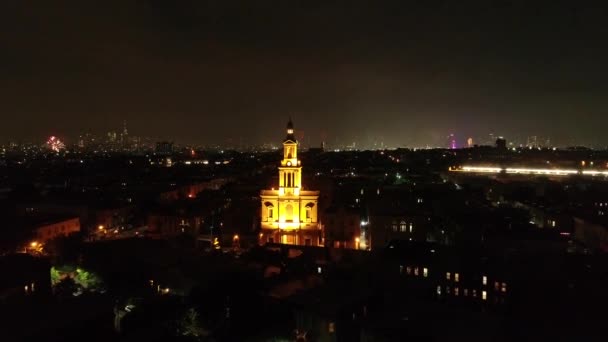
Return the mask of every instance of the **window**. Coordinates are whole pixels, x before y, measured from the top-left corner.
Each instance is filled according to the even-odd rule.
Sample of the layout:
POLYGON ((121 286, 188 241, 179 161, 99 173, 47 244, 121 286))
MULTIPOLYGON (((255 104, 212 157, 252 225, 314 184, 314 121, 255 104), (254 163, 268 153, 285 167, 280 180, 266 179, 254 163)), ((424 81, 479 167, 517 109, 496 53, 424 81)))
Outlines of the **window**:
POLYGON ((310 219, 311 217, 311 208, 307 207, 306 210, 306 219, 310 219))
POLYGON ((449 280, 451 279, 451 274, 452 273, 448 272, 446 274, 446 279, 449 280))
POLYGON ((410 275, 412 270, 413 269, 409 266, 407 266, 406 271, 408 275, 410 275))
POLYGON ((500 283, 499 282, 495 282, 494 285, 495 290, 498 291, 500 287, 500 283))
POLYGON ((293 207, 291 204, 287 204, 285 208, 285 212, 286 220, 290 222, 294 221, 293 220, 293 207))
POLYGON ((392 223, 392 228, 393 232, 397 232, 398 228, 397 224, 394 220, 392 223))
POLYGON ((413 224, 411 223, 409 223, 409 232, 412 233, 413 229, 413 224))
POLYGON ((335 324, 334 322, 330 322, 328 328, 329 333, 334 333, 335 331, 335 324))
POLYGON ((484 291, 482 291, 482 300, 485 300, 483 301, 487 300, 487 293, 484 289, 484 291))
POLYGON ((406 232, 406 223, 405 221, 401 221, 400 224, 400 231, 402 232, 406 232))
POLYGON ((317 267, 317 270, 318 274, 322 274, 322 267, 318 266, 320 267, 317 267))
POLYGON ((273 208, 268 208, 268 218, 270 221, 273 217, 273 208))
POLYGON ((459 273, 455 273, 454 276, 454 280, 455 282, 459 282, 459 273))
POLYGON ((423 277, 426 277, 424 278, 428 277, 428 268, 424 267, 426 268, 423 268, 423 277))
POLYGON ((414 269, 414 275, 417 276, 419 275, 419 269, 420 268, 416 267, 414 269))
POLYGON ((459 296, 459 289, 457 286, 454 290, 454 294, 455 296, 459 296))
POLYGON ((401 275, 403 272, 403 267, 401 264, 399 267, 400 271, 399 272, 401 275))
POLYGON ((465 297, 468 296, 468 289, 464 289, 463 292, 463 294, 465 297))
POLYGON ((437 286, 436 293, 437 291, 437 295, 441 295, 441 286, 437 286))
POLYGON ((487 276, 484 275, 482 278, 482 283, 483 285, 487 285, 487 276))
POLYGON ((502 284, 501 291, 504 293, 506 293, 507 289, 507 284, 503 282, 502 284))

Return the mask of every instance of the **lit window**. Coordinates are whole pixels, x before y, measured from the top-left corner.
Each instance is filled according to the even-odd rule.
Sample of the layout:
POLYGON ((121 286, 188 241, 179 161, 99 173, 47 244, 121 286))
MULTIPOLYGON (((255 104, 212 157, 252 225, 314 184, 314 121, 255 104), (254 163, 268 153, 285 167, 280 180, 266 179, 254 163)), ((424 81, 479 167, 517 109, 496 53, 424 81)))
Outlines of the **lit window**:
POLYGON ((495 290, 498 291, 500 287, 500 283, 499 282, 495 282, 494 285, 495 290))
POLYGON ((472 290, 472 297, 476 298, 477 296, 477 292, 474 288, 474 290, 472 290))
POLYGON ((423 268, 423 275, 424 277, 428 277, 428 268, 423 268))
POLYGON ((455 273, 454 276, 454 280, 455 282, 459 282, 459 273, 455 273))
POLYGON ((482 291, 482 300, 487 300, 487 293, 484 289, 484 291, 482 291))
POLYGON ((399 272, 400 274, 403 273, 403 267, 401 264, 399 267, 399 272))
POLYGON ((402 232, 406 232, 407 226, 406 228, 406 223, 405 221, 401 221, 400 224, 400 231, 402 232))
POLYGON ((459 289, 457 286, 454 290, 454 294, 455 296, 459 296, 459 289))
POLYGON ((409 232, 411 233, 413 230, 413 225, 411 222, 409 225, 409 232))
POLYGON ((410 266, 407 266, 406 271, 408 275, 410 275, 412 270, 410 266))
POLYGON ((415 267, 414 270, 414 275, 417 276, 419 275, 419 271, 418 267, 415 267))
POLYGON ((322 269, 323 268, 319 267, 317 269, 318 274, 321 274, 322 273, 322 269))
POLYGON ((483 285, 487 285, 487 276, 484 275, 482 278, 482 283, 483 285))
POLYGON ((451 279, 451 274, 452 273, 448 272, 446 274, 446 279, 449 280, 451 279))
POLYGON ((503 282, 502 285, 501 291, 504 293, 506 293, 507 289, 507 284, 503 282))
POLYGON ((435 291, 437 291, 437 295, 441 295, 441 286, 437 286, 437 290, 435 291))
POLYGON ((397 224, 395 223, 397 222, 393 222, 392 224, 392 228, 393 232, 397 232, 398 228, 397 224))
POLYGON ((330 322, 328 328, 329 333, 334 333, 335 331, 335 324, 334 322, 330 322))

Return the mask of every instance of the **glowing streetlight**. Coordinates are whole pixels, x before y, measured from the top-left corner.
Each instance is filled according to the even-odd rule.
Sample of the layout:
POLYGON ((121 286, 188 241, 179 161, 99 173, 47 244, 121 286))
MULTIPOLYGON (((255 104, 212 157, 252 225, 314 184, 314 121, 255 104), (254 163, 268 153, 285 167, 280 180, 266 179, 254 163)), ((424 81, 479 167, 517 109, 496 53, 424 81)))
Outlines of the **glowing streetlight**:
POLYGON ((38 246, 38 242, 34 241, 30 243, 30 245, 32 248, 36 248, 38 246))

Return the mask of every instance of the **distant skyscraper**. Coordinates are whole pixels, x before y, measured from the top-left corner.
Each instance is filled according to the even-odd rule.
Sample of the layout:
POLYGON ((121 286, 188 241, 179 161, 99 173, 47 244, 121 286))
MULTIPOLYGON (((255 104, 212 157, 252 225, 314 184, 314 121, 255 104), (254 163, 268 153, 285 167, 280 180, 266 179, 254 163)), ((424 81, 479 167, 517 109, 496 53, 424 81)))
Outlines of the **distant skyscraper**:
POLYGON ((173 150, 173 142, 163 141, 161 142, 157 142, 155 151, 157 154, 164 155, 168 155, 172 154, 173 150))
POLYGON ((108 133, 108 142, 113 143, 115 143, 117 140, 117 133, 113 131, 109 132, 108 133))
POLYGON ((538 147, 538 142, 537 136, 531 136, 527 138, 527 147, 538 147))
POLYGON ((507 142, 505 138, 501 137, 498 137, 496 141, 496 148, 502 150, 506 150, 507 148, 507 142))
POLYGON ((484 142, 484 144, 490 146, 494 144, 496 140, 496 138, 494 134, 495 133, 491 133, 489 134, 489 138, 488 140, 484 142))
POLYGON ((448 148, 452 149, 456 149, 457 147, 456 138, 454 134, 453 133, 448 136, 448 148))

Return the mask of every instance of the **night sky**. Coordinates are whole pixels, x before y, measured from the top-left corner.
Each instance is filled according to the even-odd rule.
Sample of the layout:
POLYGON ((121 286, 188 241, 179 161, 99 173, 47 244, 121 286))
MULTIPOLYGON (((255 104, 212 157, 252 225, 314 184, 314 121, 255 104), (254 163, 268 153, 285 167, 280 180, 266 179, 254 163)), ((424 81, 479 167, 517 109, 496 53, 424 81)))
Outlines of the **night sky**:
POLYGON ((0 1, 0 142, 11 140, 42 141, 51 134, 72 138, 87 130, 100 134, 120 129, 125 118, 132 134, 171 139, 184 143, 277 142, 283 137, 283 130, 289 115, 310 144, 358 141, 363 144, 379 139, 390 145, 413 146, 444 143, 448 133, 455 133, 459 140, 494 133, 516 138, 532 135, 549 136, 557 144, 608 144, 608 13, 605 8, 580 6, 587 1, 471 1, 247 0, 132 0, 102 1, 80 0, 0 1))

